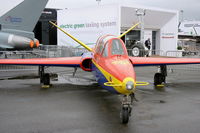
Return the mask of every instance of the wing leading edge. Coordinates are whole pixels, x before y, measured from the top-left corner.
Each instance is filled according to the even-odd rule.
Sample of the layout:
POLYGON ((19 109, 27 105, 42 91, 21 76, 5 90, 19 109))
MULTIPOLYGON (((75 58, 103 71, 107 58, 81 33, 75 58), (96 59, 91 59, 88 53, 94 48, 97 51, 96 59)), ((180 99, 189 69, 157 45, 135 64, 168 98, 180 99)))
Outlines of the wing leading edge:
POLYGON ((129 57, 129 58, 134 66, 148 66, 163 65, 171 65, 186 64, 200 64, 200 58, 161 58, 145 57, 129 57))
POLYGON ((81 59, 83 57, 64 57, 60 58, 41 58, 25 59, 0 59, 0 65, 28 65, 45 66, 57 66, 74 67, 80 67, 81 59))

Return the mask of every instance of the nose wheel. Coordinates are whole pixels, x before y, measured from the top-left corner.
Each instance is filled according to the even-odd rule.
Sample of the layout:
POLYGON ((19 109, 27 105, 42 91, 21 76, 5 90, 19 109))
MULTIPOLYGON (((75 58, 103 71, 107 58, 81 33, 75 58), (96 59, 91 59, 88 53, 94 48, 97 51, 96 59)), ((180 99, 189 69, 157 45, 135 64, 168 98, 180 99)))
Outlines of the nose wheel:
POLYGON ((129 112, 130 108, 128 107, 122 107, 120 114, 121 123, 126 124, 128 123, 130 114, 129 115, 130 111, 129 112))
POLYGON ((121 123, 123 124, 127 124, 129 122, 129 118, 131 115, 132 109, 132 105, 134 97, 134 94, 130 94, 132 95, 125 95, 122 100, 122 102, 120 114, 121 123))

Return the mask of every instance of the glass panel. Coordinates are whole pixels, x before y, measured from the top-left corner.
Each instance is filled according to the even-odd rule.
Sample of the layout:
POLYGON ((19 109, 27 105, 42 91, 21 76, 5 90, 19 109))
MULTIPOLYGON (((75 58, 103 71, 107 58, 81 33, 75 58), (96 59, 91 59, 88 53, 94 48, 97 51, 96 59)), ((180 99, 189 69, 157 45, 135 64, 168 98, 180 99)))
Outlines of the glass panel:
POLYGON ((101 43, 100 41, 97 47, 96 52, 100 54, 102 52, 103 48, 104 44, 103 46, 102 40, 101 43))
POLYGON ((117 39, 115 39, 114 41, 113 39, 111 46, 112 46, 111 50, 111 54, 114 55, 124 55, 124 50, 122 46, 121 41, 117 39))
POLYGON ((107 57, 108 55, 108 44, 106 43, 104 47, 103 54, 104 57, 107 57))
POLYGON ((99 53, 101 53, 103 49, 103 44, 100 44, 99 49, 99 53))

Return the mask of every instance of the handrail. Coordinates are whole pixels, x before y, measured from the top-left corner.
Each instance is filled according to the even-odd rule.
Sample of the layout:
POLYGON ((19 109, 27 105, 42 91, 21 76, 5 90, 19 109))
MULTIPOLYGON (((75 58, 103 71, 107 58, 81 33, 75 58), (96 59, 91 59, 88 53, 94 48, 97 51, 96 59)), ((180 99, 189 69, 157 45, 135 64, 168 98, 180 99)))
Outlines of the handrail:
POLYGON ((136 86, 146 86, 150 84, 147 82, 136 81, 136 86))
POLYGON ((117 87, 118 86, 122 86, 122 84, 118 84, 111 82, 105 82, 104 85, 107 86, 112 86, 117 87))

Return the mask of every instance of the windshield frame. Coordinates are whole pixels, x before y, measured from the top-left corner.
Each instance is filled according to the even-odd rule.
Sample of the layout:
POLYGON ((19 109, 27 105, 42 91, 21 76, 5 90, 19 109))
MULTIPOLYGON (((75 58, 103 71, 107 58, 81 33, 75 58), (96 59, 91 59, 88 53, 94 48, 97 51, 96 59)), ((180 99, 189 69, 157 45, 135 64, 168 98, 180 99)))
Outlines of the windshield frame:
POLYGON ((125 51, 123 48, 121 41, 118 39, 112 39, 110 46, 111 46, 110 51, 110 53, 112 56, 117 55, 124 55, 125 54, 124 50, 125 51))
POLYGON ((108 52, 109 57, 120 56, 122 56, 127 57, 128 55, 127 50, 124 43, 121 39, 117 38, 113 38, 109 40, 109 45, 108 50, 109 54, 108 52), (123 50, 123 54, 114 54, 114 55, 110 52, 112 52, 112 46, 113 40, 118 40, 120 42, 122 50, 123 50))

